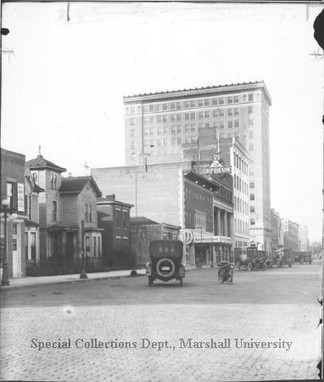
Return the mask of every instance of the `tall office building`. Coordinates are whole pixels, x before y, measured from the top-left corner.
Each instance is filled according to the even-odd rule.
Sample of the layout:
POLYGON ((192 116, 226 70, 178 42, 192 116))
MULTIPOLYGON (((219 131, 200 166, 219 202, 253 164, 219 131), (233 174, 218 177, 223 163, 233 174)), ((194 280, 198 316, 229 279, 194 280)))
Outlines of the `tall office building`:
POLYGON ((125 117, 125 165, 132 165, 162 163, 182 161, 184 148, 199 146, 198 134, 199 129, 213 127, 220 138, 227 138, 236 137, 247 150, 250 156, 249 167, 250 229, 250 237, 259 247, 267 251, 271 250, 270 180, 269 135, 269 108, 272 102, 265 82, 255 82, 158 93, 137 95, 124 97, 125 117))

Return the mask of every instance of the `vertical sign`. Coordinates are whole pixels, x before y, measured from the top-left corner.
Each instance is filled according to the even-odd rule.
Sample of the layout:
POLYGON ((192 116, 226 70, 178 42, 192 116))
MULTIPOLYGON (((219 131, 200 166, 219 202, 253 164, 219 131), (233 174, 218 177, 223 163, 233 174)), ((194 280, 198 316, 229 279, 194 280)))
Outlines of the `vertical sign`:
POLYGON ((20 212, 24 212, 25 210, 25 201, 24 188, 24 184, 20 183, 19 183, 17 185, 17 193, 18 207, 18 211, 20 212))

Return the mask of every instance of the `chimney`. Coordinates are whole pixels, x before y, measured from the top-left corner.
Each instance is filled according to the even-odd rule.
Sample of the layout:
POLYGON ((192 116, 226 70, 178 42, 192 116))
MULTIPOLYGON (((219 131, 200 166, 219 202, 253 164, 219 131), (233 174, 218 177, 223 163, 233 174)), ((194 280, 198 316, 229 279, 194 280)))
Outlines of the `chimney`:
POLYGON ((106 199, 109 201, 115 201, 115 194, 110 194, 112 195, 106 195, 106 199))

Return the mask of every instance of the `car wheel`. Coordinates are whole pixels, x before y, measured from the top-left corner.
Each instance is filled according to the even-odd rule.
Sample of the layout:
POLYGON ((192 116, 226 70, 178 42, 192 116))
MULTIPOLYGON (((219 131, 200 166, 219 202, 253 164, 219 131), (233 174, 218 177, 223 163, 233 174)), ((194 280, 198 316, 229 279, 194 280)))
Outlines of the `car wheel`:
POLYGON ((160 277, 169 277, 173 275, 175 271, 175 264, 172 259, 165 258, 161 258, 157 263, 156 267, 156 271, 160 277), (166 271, 162 268, 165 268, 163 267, 168 268, 168 271, 166 271))
POLYGON ((253 267, 252 263, 250 261, 247 265, 247 269, 248 271, 252 271, 253 267))

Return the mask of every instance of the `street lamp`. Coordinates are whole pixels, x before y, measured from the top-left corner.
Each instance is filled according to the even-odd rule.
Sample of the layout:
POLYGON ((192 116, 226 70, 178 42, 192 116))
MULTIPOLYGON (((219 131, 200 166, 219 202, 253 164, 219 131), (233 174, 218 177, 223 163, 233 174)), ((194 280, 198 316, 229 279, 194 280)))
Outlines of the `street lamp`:
MULTIPOLYGON (((4 246, 3 267, 2 280, 1 285, 4 286, 9 286, 10 284, 8 274, 8 255, 7 244, 8 240, 7 235, 7 216, 9 203, 9 199, 6 199, 2 201, 2 207, 4 214, 4 246)), ((17 214, 14 214, 10 215, 8 220, 13 220, 17 218, 17 214)))

